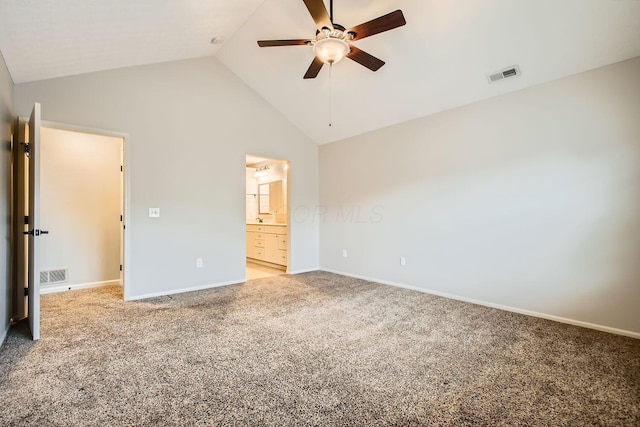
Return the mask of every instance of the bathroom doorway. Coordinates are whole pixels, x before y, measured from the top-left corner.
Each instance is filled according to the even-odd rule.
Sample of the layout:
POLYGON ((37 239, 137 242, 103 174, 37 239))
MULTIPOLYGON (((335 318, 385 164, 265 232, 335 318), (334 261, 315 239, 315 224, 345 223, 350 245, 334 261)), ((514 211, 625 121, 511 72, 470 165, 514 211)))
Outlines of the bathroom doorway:
POLYGON ((245 216, 246 228, 246 279, 250 280, 276 276, 286 273, 289 265, 290 230, 289 223, 289 162, 285 160, 269 158, 247 154, 245 163, 246 181, 246 212, 245 216))

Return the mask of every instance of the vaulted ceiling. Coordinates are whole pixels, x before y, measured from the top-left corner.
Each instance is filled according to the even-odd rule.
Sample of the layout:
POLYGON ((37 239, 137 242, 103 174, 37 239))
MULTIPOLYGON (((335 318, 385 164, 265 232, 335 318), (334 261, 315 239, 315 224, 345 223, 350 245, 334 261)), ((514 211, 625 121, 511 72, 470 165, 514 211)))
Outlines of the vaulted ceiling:
POLYGON ((379 71, 373 72, 347 59, 330 68, 325 66, 315 80, 302 79, 314 56, 309 46, 259 48, 255 41, 267 39, 314 38, 315 26, 302 0, 56 0, 0 0, 0 48, 14 81, 18 83, 117 68, 204 56, 215 55, 232 71, 318 144, 330 142, 634 57, 640 56, 640 1, 636 0, 334 0, 334 21, 348 28, 398 9, 403 10, 408 25, 353 43, 358 47, 387 62, 379 71), (486 75, 512 65, 519 65, 522 75, 489 85, 486 75), (223 44, 210 44, 212 37, 224 37, 223 44))

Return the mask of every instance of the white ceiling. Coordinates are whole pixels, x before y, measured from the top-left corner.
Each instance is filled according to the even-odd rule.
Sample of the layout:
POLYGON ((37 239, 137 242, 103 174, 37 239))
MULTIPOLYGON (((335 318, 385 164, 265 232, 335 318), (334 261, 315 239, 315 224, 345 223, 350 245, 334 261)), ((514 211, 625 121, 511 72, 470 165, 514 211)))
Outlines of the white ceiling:
POLYGON ((314 81, 301 79, 313 58, 311 48, 304 46, 259 48, 255 42, 260 39, 312 38, 316 28, 301 0, 60 0, 0 0, 0 49, 16 83, 100 70, 215 54, 230 69, 312 139, 319 143, 331 142, 451 108, 634 57, 640 56, 640 0, 334 0, 334 21, 348 28, 397 9, 403 10, 408 25, 353 43, 388 63, 375 73, 347 59, 334 66, 331 77, 327 66, 314 81), (486 74, 517 64, 523 73, 520 77, 489 85, 486 74), (208 42, 217 34, 227 38, 221 48, 208 42))
POLYGON ((0 0, 0 48, 15 83, 25 82, 110 69, 190 58, 214 55, 222 46, 209 43, 214 36, 223 36, 228 40, 264 0, 0 0))

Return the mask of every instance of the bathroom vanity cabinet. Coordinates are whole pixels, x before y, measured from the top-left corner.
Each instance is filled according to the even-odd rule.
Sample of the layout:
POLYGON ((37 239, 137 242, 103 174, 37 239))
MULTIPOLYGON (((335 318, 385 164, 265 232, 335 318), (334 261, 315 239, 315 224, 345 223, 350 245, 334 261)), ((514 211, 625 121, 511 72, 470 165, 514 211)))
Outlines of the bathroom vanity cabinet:
POLYGON ((288 228, 286 224, 246 224, 246 235, 247 257, 250 260, 255 260, 272 264, 286 268, 287 264, 288 228))

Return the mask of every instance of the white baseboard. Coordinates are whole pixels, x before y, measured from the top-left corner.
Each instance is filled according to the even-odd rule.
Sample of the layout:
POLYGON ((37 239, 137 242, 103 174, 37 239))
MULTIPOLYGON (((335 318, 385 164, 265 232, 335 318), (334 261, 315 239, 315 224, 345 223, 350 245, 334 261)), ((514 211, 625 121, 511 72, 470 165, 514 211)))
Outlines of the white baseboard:
POLYGON ((244 283, 247 281, 244 279, 235 280, 224 282, 220 282, 216 283, 197 286, 188 288, 171 290, 140 295, 136 295, 125 298, 125 301, 130 301, 139 300, 158 297, 177 294, 190 292, 225 286, 244 283))
POLYGON ((319 271, 320 269, 320 267, 313 267, 315 268, 307 269, 292 271, 288 271, 287 274, 293 275, 306 273, 310 272, 319 271))
MULTIPOLYGON (((233 280, 224 282, 220 282, 187 288, 152 293, 140 295, 130 296, 126 297, 124 301, 132 301, 158 297, 177 294, 202 290, 238 284, 245 283, 247 282, 246 276, 241 279, 233 280)), ((298 274, 321 270, 317 267, 307 270, 300 270, 293 272, 289 272, 286 274, 298 274)))
POLYGON ((2 346, 3 345, 9 330, 11 326, 11 324, 9 323, 6 328, 5 330, 0 337, 0 346, 2 346))
POLYGON ((110 281, 106 281, 94 282, 78 284, 58 284, 50 286, 46 285, 40 287, 40 295, 62 292, 73 290, 95 288, 103 286, 112 285, 116 284, 119 285, 121 284, 120 280, 112 280, 110 281))
POLYGON ((640 332, 636 332, 605 326, 582 321, 538 312, 528 310, 489 302, 433 290, 388 281, 349 273, 331 269, 321 268, 322 272, 323 271, 387 285, 416 291, 461 301, 521 314, 545 319, 601 331, 633 338, 640 339, 640 332))

